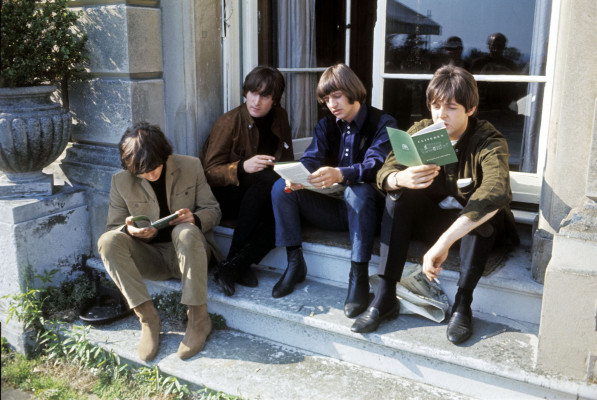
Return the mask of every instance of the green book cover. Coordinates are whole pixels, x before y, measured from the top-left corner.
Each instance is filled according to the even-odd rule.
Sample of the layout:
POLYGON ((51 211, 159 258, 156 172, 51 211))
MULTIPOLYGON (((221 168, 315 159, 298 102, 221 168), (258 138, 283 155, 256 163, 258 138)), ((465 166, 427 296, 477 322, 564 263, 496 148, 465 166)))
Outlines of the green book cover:
POLYGON ((179 213, 174 213, 152 223, 148 216, 142 215, 135 216, 130 219, 134 222, 135 226, 140 227, 144 227, 151 226, 159 230, 169 226, 169 222, 177 218, 179 213))
POLYGON ((401 164, 407 166, 415 166, 425 164, 435 164, 440 166, 456 162, 458 161, 447 131, 443 122, 439 122, 424 129, 411 136, 407 132, 397 129, 389 127, 387 129, 390 141, 397 161, 401 164))

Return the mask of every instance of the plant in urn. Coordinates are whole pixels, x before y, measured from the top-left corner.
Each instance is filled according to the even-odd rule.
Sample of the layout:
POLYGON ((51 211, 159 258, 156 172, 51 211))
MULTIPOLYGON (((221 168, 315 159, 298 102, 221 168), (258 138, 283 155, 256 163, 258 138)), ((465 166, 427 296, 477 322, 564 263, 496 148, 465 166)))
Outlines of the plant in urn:
POLYGON ((24 197, 53 194, 53 176, 42 173, 42 169, 55 161, 65 148, 70 138, 71 116, 68 111, 67 80, 81 70, 80 64, 85 60, 84 50, 87 37, 76 29, 78 15, 67 8, 65 0, 43 2, 31 0, 3 0, 1 4, 1 56, 0 83, 0 198, 24 197), (56 85, 60 85, 64 107, 53 99, 56 85))

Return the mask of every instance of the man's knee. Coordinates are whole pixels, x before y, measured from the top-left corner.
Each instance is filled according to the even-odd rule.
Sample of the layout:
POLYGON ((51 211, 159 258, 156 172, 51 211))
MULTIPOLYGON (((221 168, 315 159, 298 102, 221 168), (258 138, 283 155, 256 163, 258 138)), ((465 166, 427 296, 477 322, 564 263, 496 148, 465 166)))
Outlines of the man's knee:
POLYGON ((112 230, 106 232, 102 234, 98 240, 98 250, 101 255, 105 255, 113 252, 125 245, 127 240, 130 240, 130 237, 125 233, 119 230, 112 230))
POLYGON ((202 231, 196 225, 189 223, 184 223, 175 226, 172 232, 172 237, 173 243, 178 246, 182 246, 186 248, 198 248, 205 247, 206 243, 205 237, 202 231))
POLYGON ((368 182, 356 185, 348 186, 345 190, 344 196, 345 200, 350 207, 356 210, 371 209, 377 209, 378 198, 378 194, 375 188, 373 188, 368 182))

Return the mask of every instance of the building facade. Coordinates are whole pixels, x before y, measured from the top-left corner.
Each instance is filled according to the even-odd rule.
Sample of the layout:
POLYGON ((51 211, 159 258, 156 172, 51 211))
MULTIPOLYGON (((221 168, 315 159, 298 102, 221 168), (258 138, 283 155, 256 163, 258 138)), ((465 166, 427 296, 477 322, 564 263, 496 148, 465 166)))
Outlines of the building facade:
POLYGON ((435 68, 447 62, 463 66, 475 74, 481 92, 480 117, 494 123, 508 138, 511 151, 512 183, 516 205, 522 212, 538 213, 533 242, 533 263, 529 273, 544 286, 537 361, 544 370, 585 380, 596 380, 597 340, 597 225, 597 36, 593 21, 597 16, 597 4, 594 0, 474 1, 365 1, 183 0, 139 0, 103 1, 83 0, 70 2, 71 8, 83 10, 82 24, 89 36, 90 62, 87 80, 69 85, 71 111, 75 118, 71 144, 60 164, 69 181, 85 189, 90 218, 89 239, 97 256, 96 241, 104 229, 111 175, 120 168, 116 143, 130 123, 143 120, 162 126, 177 152, 197 156, 217 117, 242 102, 242 79, 255 65, 267 63, 281 68, 288 82, 284 105, 290 113, 294 139, 307 138, 321 111, 315 103, 314 89, 318 76, 325 67, 339 61, 348 63, 366 84, 372 104, 393 114, 403 127, 426 115, 423 91, 435 68))

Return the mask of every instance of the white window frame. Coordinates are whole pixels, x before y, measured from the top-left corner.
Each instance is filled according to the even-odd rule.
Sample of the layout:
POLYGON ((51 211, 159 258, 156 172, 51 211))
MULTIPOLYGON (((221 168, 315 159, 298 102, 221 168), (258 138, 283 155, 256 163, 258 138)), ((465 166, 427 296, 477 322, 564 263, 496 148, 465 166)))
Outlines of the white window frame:
MULTIPOLYGON (((548 127, 553 89, 555 54, 559 18, 560 0, 552 0, 552 6, 545 76, 474 75, 477 81, 496 82, 522 82, 526 83, 537 82, 545 84, 541 119, 541 126, 539 134, 537 169, 537 173, 527 173, 512 171, 510 177, 514 201, 525 203, 539 203, 544 168, 546 160, 548 127)), ((383 93, 384 79, 430 80, 433 74, 392 74, 384 72, 385 58, 385 51, 376 49, 385 49, 386 13, 386 6, 387 0, 378 0, 377 7, 377 22, 374 29, 374 36, 372 105, 379 108, 383 108, 383 93)))
MULTIPOLYGON (((258 0, 222 0, 223 19, 223 30, 225 24, 224 51, 225 80, 224 84, 225 96, 224 107, 226 111, 238 106, 242 100, 241 91, 243 78, 258 64, 258 0)), ((546 159, 548 126, 551 108, 557 35, 561 0, 552 0, 552 6, 545 76, 479 75, 475 75, 476 81, 499 82, 537 82, 545 84, 538 147, 537 173, 510 172, 514 201, 539 204, 542 180, 546 159)), ((430 80, 432 74, 393 74, 385 73, 383 68, 385 61, 385 46, 380 44, 385 43, 386 0, 377 0, 377 20, 374 30, 374 47, 372 64, 372 105, 383 109, 383 89, 384 79, 430 80)), ((282 72, 320 72, 326 68, 282 68, 282 72)), ((350 30, 347 30, 347 36, 345 52, 346 64, 349 65, 350 51, 350 30)), ((351 20, 351 0, 346 0, 346 24, 349 25, 351 20)))

